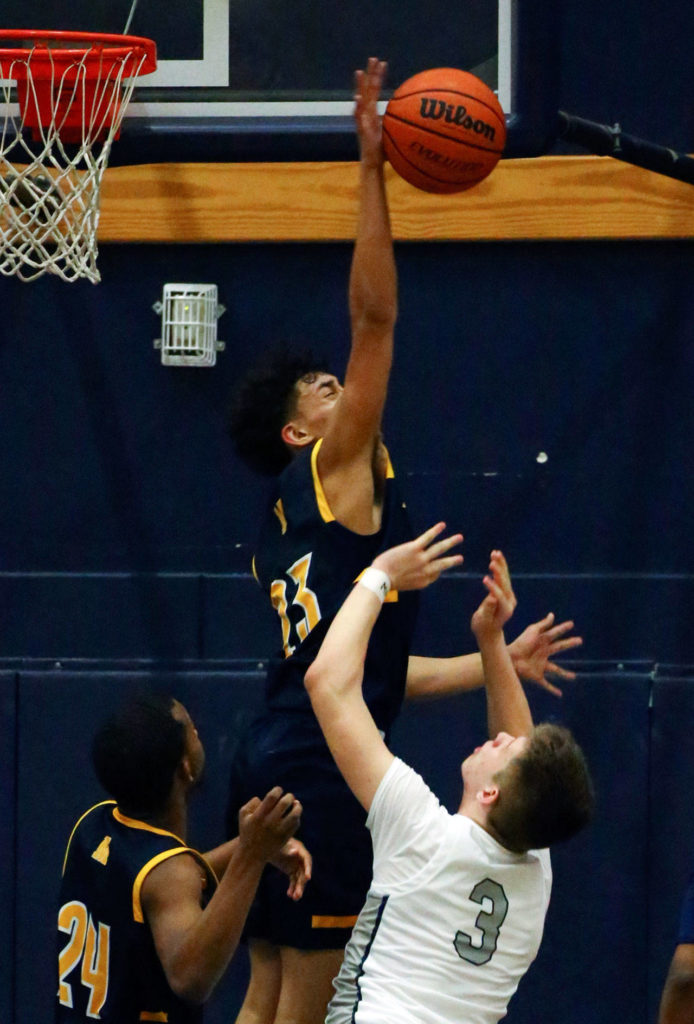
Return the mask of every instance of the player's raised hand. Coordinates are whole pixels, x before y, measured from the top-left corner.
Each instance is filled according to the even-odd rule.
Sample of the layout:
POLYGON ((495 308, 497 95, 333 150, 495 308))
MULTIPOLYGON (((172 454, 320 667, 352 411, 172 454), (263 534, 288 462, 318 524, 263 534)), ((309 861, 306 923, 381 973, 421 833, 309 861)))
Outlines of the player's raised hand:
POLYGON ((574 622, 570 620, 554 625, 554 613, 550 613, 542 619, 530 625, 508 646, 516 670, 521 679, 533 682, 560 698, 563 692, 547 678, 549 674, 560 679, 571 680, 575 678, 575 673, 557 664, 551 659, 563 652, 580 646, 583 642, 581 636, 565 636, 574 629, 574 622))
POLYGON ((290 793, 285 794, 280 787, 275 787, 261 800, 257 797, 253 798, 239 810, 239 844, 246 854, 264 863, 274 859, 285 844, 294 834, 299 826, 302 808, 300 802, 290 793))
POLYGON ((489 568, 491 573, 482 579, 488 593, 472 617, 471 628, 478 641, 502 630, 506 622, 510 619, 517 604, 517 600, 513 591, 508 566, 501 551, 496 550, 491 552, 489 568))
POLYGON ((422 589, 434 582, 443 572, 463 562, 463 556, 459 554, 447 554, 451 549, 461 543, 463 539, 462 534, 455 534, 440 540, 436 540, 446 528, 446 523, 440 522, 423 533, 414 540, 392 548, 378 555, 372 564, 388 574, 393 590, 407 590, 422 589))
POLYGON ((386 62, 373 58, 369 58, 366 69, 355 71, 354 118, 359 139, 362 162, 380 165, 383 161, 381 117, 377 107, 387 67, 386 62))

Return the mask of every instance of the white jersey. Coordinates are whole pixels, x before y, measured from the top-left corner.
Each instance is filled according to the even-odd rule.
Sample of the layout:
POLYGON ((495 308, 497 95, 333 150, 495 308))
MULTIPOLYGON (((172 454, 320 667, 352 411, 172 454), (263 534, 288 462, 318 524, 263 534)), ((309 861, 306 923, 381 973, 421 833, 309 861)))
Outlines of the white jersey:
POLYGON ((325 1024, 495 1024, 505 1015, 509 1001, 539 949, 551 887, 551 868, 548 850, 516 854, 506 850, 468 816, 448 813, 418 774, 396 758, 377 789, 367 821, 374 848, 373 879, 365 905, 351 934, 325 1024))

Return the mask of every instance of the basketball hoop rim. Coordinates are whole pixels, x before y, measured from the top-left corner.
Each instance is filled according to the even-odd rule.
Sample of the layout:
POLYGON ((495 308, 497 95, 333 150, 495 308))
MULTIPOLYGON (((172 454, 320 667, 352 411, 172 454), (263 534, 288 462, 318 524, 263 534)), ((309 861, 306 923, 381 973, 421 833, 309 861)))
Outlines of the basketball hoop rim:
POLYGON ((5 60, 17 61, 31 57, 33 61, 49 60, 55 64, 70 63, 83 58, 87 63, 99 60, 101 54, 105 52, 117 61, 135 53, 142 57, 143 61, 133 74, 144 75, 156 70, 157 64, 156 42, 148 38, 121 34, 60 30, 16 29, 0 29, 0 61, 5 60), (58 47, 49 45, 58 42, 58 47))

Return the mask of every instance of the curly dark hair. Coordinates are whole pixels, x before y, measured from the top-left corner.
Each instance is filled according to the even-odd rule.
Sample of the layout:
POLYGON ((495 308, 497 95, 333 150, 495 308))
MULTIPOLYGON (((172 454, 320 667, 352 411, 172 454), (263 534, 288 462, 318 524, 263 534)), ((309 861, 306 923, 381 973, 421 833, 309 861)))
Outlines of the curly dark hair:
POLYGON ((556 842, 568 840, 590 821, 594 808, 594 789, 583 753, 568 728, 545 722, 532 730, 528 747, 499 774, 500 790, 498 800, 489 816, 489 822, 509 849, 519 852, 547 847, 556 842))
POLYGON ((170 794, 175 772, 185 753, 185 725, 172 715, 175 702, 171 696, 140 695, 129 702, 102 724, 94 738, 92 746, 92 762, 99 782, 125 812, 134 817, 155 813, 163 808, 170 794))
POLYGON ((233 392, 229 410, 228 427, 237 455, 254 471, 267 476, 278 476, 289 463, 291 456, 281 437, 281 430, 294 413, 295 385, 304 375, 313 372, 326 372, 325 361, 310 351, 295 352, 283 346, 276 349, 242 379, 233 392))

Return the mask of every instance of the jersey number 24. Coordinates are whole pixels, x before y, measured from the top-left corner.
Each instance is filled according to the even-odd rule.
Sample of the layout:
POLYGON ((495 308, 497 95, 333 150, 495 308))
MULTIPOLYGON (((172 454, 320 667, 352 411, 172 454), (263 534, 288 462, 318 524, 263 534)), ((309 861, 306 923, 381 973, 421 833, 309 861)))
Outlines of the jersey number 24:
POLYGON ((87 1017, 98 1019, 108 994, 110 930, 109 926, 99 923, 95 924, 83 903, 74 901, 61 906, 58 917, 59 930, 71 936, 59 955, 59 986, 58 997, 61 1004, 70 1008, 74 1006, 72 986, 66 979, 77 966, 81 964, 80 978, 82 983, 90 992, 86 1012, 87 1017))

